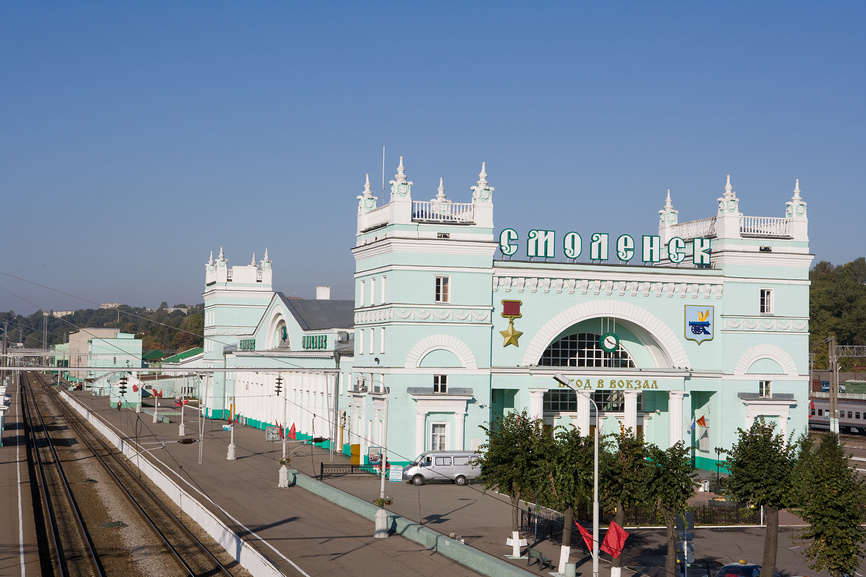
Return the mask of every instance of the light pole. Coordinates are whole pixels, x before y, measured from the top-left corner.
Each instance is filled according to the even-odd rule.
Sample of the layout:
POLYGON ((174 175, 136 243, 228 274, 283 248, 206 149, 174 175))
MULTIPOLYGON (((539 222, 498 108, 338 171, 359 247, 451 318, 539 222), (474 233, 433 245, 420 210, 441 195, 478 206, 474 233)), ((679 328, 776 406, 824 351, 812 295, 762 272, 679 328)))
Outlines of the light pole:
POLYGON ((380 499, 381 505, 375 516, 375 527, 374 538, 386 538, 390 535, 387 526, 387 514, 384 508, 385 504, 385 479, 387 468, 387 442, 388 410, 389 402, 388 395, 388 391, 383 384, 384 399, 383 432, 382 452, 380 458, 380 499))
POLYGON ((725 450, 720 447, 716 447, 715 450, 717 454, 717 465, 716 463, 717 471, 717 477, 716 492, 718 492, 720 488, 720 454, 725 450))
POLYGON ((570 379, 561 373, 556 373, 553 378, 558 383, 560 387, 567 387, 573 390, 575 393, 584 397, 592 404, 595 409, 596 419, 594 434, 594 447, 593 514, 593 548, 592 555, 593 567, 592 571, 593 577, 599 577, 599 492, 598 488, 599 472, 599 411, 597 405, 591 396, 580 391, 577 388, 570 379))

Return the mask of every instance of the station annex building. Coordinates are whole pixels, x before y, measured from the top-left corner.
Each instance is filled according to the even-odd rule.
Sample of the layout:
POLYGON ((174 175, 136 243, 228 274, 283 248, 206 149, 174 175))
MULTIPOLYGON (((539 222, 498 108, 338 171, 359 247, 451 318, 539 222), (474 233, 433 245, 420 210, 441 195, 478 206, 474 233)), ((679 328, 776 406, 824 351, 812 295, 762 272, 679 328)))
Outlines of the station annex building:
POLYGON ((355 301, 330 300, 328 288, 318 288, 317 299, 288 298, 273 290, 270 258, 231 268, 222 250, 206 263, 204 366, 218 368, 202 387, 208 414, 263 428, 267 425, 294 426, 299 439, 314 437, 364 463, 385 444, 386 418, 388 460, 394 463, 407 463, 427 449, 474 450, 485 440, 480 426, 507 412, 524 410, 552 426, 573 424, 585 435, 598 426, 603 435, 630 428, 664 449, 681 440, 691 447, 697 468, 714 470, 718 456, 714 448, 733 446, 738 428, 748 428, 759 414, 776 424, 785 437, 806 430, 808 403, 808 272, 813 256, 809 253, 806 206, 797 184, 782 217, 744 217, 729 178, 712 217, 680 224, 669 193, 658 218, 658 233, 637 239, 609 234, 507 229, 494 233, 493 192, 483 166, 469 203, 447 200, 442 184, 433 200, 415 200, 401 159, 387 203, 378 204, 368 179, 357 205, 355 301), (578 394, 553 380, 558 372, 589 395, 578 394), (591 263, 573 262, 582 255, 591 263))

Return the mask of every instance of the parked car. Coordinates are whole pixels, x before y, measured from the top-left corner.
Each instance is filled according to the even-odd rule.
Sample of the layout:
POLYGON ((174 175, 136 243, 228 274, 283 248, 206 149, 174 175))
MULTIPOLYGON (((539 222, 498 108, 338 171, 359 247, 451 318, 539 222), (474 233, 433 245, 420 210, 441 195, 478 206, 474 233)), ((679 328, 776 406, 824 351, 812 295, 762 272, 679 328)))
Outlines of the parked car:
MULTIPOLYGON (((759 577, 761 573, 761 565, 746 563, 743 559, 738 562, 725 565, 717 572, 716 577, 759 577)), ((775 573, 775 577, 779 577, 779 573, 775 573)))
POLYGON ((451 481, 458 485, 464 485, 481 474, 481 470, 477 454, 471 451, 431 451, 422 454, 415 460, 404 468, 402 479, 411 482, 416 485, 421 485, 433 481, 451 481))

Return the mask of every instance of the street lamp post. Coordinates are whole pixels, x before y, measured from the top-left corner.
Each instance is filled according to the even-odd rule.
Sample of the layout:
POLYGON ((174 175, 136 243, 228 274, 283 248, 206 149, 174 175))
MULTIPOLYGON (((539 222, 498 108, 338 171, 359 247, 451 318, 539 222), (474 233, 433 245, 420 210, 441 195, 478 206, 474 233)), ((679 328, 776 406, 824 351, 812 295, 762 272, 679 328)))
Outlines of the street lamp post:
POLYGON ((716 447, 715 450, 717 454, 717 462, 716 466, 717 470, 717 477, 716 492, 718 492, 720 487, 720 454, 725 450, 720 447, 716 447))
POLYGON ((384 508, 385 502, 385 477, 387 473, 387 442, 388 410, 389 402, 387 389, 385 389, 383 383, 384 401, 382 452, 380 458, 380 499, 381 505, 376 514, 375 519, 375 525, 374 538, 387 538, 389 535, 387 524, 387 514, 384 508))
POLYGON ((594 434, 594 461, 593 465, 594 469, 593 492, 593 545, 592 558, 593 566, 592 573, 593 577, 599 577, 599 492, 598 488, 599 472, 599 411, 597 405, 590 395, 585 394, 576 387, 570 379, 561 373, 556 373, 553 378, 561 386, 567 387, 571 389, 588 400, 592 404, 595 409, 596 419, 594 434))

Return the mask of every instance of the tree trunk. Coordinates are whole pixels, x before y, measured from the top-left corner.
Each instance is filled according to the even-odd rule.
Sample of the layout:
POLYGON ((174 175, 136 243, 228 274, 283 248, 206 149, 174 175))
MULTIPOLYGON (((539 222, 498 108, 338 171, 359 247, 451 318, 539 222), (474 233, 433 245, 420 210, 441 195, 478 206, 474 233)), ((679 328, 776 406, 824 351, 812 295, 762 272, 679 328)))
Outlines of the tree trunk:
POLYGON ((512 556, 518 559, 521 555, 520 552, 520 548, 519 519, 520 491, 514 490, 511 495, 512 511, 512 534, 510 539, 512 548, 512 556))
POLYGON ((761 573, 766 576, 772 577, 775 573, 778 543, 779 508, 775 506, 765 505, 766 523, 765 541, 761 573))
MULTIPOLYGON (((610 573, 611 577, 620 577, 621 575, 622 560, 624 556, 621 551, 619 556, 613 558, 610 573)), ((618 501, 616 505, 616 511, 614 517, 614 521, 621 527, 624 525, 624 510, 621 502, 618 501)), ((601 536, 599 537, 603 543, 601 536)))
POLYGON ((665 570, 666 575, 671 576, 677 575, 677 553, 676 549, 677 545, 676 516, 669 511, 664 510, 663 514, 666 526, 667 542, 667 550, 665 570))
POLYGON ((572 539, 573 507, 570 506, 565 509, 563 532, 559 565, 558 570, 559 574, 565 574, 565 566, 568 562, 570 555, 570 547, 572 539))

